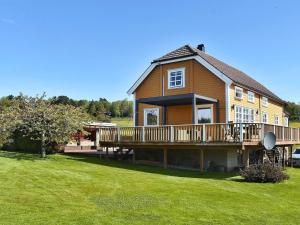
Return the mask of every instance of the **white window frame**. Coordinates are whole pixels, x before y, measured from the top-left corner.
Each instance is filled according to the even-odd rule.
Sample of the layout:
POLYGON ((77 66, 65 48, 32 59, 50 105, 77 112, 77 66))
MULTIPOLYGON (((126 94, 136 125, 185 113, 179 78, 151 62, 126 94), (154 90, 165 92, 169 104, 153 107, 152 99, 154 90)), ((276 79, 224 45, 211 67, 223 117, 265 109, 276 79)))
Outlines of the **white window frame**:
POLYGON ((253 103, 255 103, 255 96, 254 92, 248 91, 248 102, 253 103))
POLYGON ((284 126, 287 127, 289 126, 289 117, 285 116, 284 119, 284 126))
POLYGON ((267 107, 268 107, 268 98, 266 97, 262 97, 262 106, 267 107))
POLYGON ((145 109, 144 110, 144 126, 158 126, 160 122, 160 112, 159 108, 147 108, 145 109), (147 122, 147 116, 149 112, 153 111, 153 110, 157 112, 158 117, 157 120, 157 124, 152 125, 148 125, 147 122))
POLYGON ((254 123, 255 121, 255 109, 243 107, 244 106, 235 105, 234 114, 235 123, 254 123), (239 115, 239 117, 237 117, 237 112, 239 115), (239 108, 239 112, 237 111, 239 108))
POLYGON ((185 68, 175 68, 177 69, 172 69, 168 70, 168 89, 173 89, 184 88, 185 86, 185 68), (171 86, 170 84, 171 82, 170 78, 171 80, 171 73, 175 72, 179 72, 177 71, 181 71, 182 75, 182 81, 181 85, 176 85, 176 80, 175 82, 175 86, 171 86))
POLYGON ((242 100, 244 95, 243 88, 242 88, 235 86, 235 99, 240 100, 242 100), (238 97, 237 94, 240 90, 241 94, 241 97, 238 97))
POLYGON ((267 117, 269 117, 267 112, 262 112, 261 115, 261 123, 268 124, 268 122, 269 118, 267 117), (264 114, 266 117, 266 121, 264 121, 264 114))
POLYGON ((213 123, 214 119, 213 104, 205 104, 203 105, 198 105, 197 107, 197 111, 196 116, 197 114, 197 118, 196 120, 197 124, 199 124, 198 121, 199 120, 198 115, 198 109, 205 109, 210 108, 211 110, 211 124, 213 123))
POLYGON ((275 115, 274 118, 274 124, 276 125, 280 125, 280 117, 277 115, 275 115))

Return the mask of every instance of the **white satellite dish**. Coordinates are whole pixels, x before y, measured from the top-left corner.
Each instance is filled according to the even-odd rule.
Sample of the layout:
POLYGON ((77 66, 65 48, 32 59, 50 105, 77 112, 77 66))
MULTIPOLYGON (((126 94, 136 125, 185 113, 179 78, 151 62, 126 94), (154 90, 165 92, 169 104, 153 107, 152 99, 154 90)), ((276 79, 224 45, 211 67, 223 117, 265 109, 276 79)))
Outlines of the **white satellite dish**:
POLYGON ((266 150, 271 150, 275 147, 276 143, 276 136, 273 132, 270 132, 266 133, 263 140, 263 144, 266 150))

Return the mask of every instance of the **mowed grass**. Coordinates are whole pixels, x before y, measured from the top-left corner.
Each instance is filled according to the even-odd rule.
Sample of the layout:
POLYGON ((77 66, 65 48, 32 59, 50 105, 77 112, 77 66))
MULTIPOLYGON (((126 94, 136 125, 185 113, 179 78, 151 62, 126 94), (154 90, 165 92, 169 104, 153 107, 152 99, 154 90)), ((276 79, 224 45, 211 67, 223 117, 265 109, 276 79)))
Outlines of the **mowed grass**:
POLYGON ((133 122, 132 118, 112 118, 111 121, 112 123, 116 123, 118 125, 116 126, 125 127, 129 127, 133 126, 133 122))
POLYGON ((0 224, 23 225, 42 225, 77 224, 82 225, 89 224, 173 224, 274 224, 299 224, 300 218, 300 169, 288 169, 291 180, 278 184, 253 184, 241 182, 240 178, 233 174, 209 174, 201 175, 197 172, 166 170, 155 167, 133 165, 129 163, 102 160, 93 157, 77 156, 53 155, 44 160, 37 156, 18 153, 0 152, 0 224))

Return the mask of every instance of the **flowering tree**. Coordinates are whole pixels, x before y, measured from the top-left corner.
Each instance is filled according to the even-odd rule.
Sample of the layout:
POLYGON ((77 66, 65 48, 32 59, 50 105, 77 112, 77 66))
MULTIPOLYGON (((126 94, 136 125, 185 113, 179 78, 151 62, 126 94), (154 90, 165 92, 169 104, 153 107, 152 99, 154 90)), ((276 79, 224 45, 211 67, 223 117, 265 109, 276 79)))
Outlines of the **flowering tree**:
POLYGON ((3 127, 3 130, 6 130, 6 137, 11 131, 18 130, 25 136, 27 136, 34 140, 40 141, 41 145, 41 156, 46 157, 46 150, 47 146, 54 143, 59 144, 64 144, 72 139, 72 134, 76 133, 78 129, 82 131, 84 123, 88 121, 88 116, 79 108, 73 106, 60 104, 54 104, 50 101, 45 99, 45 95, 35 97, 31 97, 20 95, 14 101, 10 107, 1 113, 3 118, 9 118, 7 117, 15 118, 14 122, 11 120, 7 122, 9 129, 3 127))

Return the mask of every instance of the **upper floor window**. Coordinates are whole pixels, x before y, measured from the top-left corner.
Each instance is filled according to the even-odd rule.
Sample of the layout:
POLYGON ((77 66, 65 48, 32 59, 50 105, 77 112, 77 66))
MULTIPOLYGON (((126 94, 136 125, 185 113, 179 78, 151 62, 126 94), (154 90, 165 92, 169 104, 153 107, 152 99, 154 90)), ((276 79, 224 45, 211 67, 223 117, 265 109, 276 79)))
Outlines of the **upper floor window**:
POLYGON ((248 92, 248 102, 254 103, 255 101, 255 96, 253 92, 249 91, 248 92))
POLYGON ((262 106, 267 107, 268 105, 268 98, 264 97, 262 97, 262 106))
POLYGON ((239 87, 235 87, 235 98, 239 100, 242 100, 243 98, 243 89, 239 87))
POLYGON ((185 85, 185 69, 183 68, 177 68, 179 69, 168 70, 168 87, 169 89, 176 88, 183 88, 185 85))
POLYGON ((268 123, 268 113, 264 112, 262 112, 262 123, 268 123))
POLYGON ((275 125, 279 125, 279 116, 277 115, 275 115, 274 123, 275 125))

